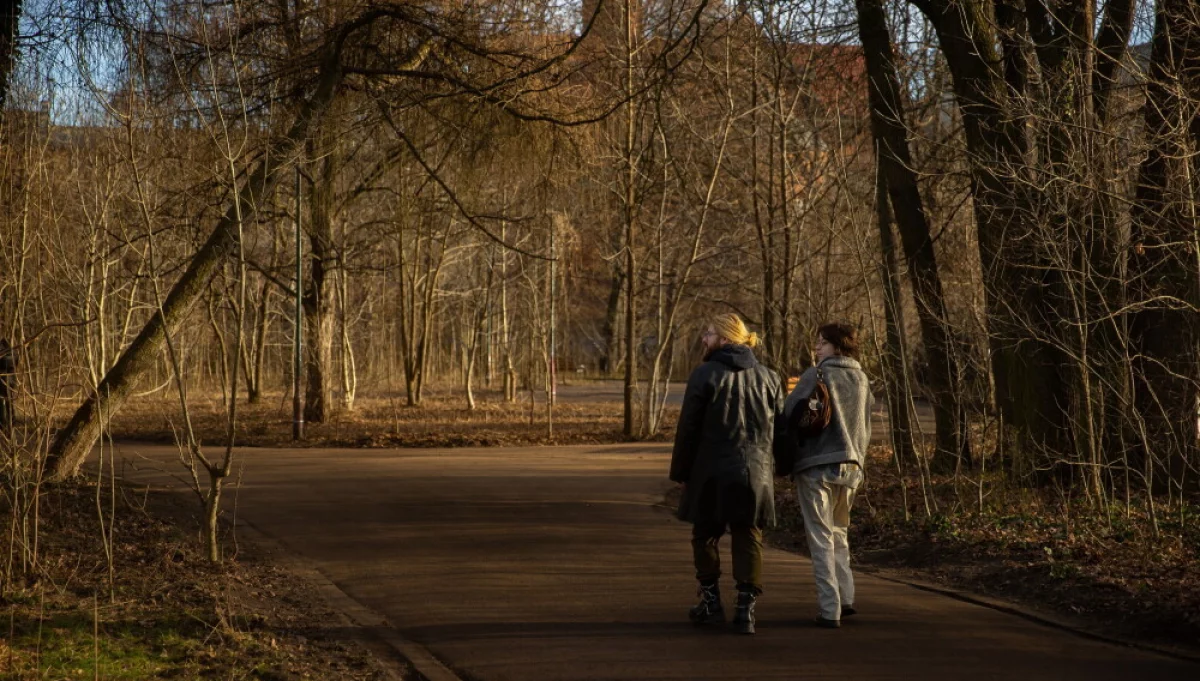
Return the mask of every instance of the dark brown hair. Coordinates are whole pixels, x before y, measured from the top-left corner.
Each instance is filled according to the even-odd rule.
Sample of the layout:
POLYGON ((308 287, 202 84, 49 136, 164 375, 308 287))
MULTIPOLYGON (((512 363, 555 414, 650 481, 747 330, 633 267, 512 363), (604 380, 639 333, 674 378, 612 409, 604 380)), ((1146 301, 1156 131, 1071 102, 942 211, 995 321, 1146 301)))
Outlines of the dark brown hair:
POLYGON ((859 346, 857 329, 853 325, 837 322, 832 322, 819 326, 817 334, 836 347, 842 355, 853 358, 858 356, 859 346))

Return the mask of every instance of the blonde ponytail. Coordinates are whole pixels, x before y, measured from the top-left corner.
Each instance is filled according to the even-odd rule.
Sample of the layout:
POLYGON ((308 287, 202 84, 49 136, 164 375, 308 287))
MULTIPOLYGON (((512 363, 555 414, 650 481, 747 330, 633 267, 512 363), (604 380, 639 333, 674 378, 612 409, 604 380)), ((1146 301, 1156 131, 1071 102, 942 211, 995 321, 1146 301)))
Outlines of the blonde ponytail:
POLYGON ((718 335, 735 344, 747 345, 752 348, 759 346, 760 339, 757 333, 749 331, 740 317, 734 313, 726 313, 716 316, 712 321, 712 326, 718 335))

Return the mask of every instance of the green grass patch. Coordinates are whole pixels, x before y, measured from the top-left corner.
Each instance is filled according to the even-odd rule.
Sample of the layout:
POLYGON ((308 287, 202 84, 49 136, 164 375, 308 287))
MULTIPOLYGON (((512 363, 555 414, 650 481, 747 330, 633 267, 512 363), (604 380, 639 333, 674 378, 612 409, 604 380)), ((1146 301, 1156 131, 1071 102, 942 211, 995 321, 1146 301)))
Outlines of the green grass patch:
POLYGON ((12 670, 20 679, 93 679, 131 680, 174 677, 185 671, 193 661, 211 653, 202 642, 212 635, 202 623, 194 620, 142 620, 125 618, 106 622, 102 608, 99 621, 95 621, 95 613, 80 611, 39 614, 27 606, 15 606, 20 612, 13 612, 11 645, 14 649, 12 670))

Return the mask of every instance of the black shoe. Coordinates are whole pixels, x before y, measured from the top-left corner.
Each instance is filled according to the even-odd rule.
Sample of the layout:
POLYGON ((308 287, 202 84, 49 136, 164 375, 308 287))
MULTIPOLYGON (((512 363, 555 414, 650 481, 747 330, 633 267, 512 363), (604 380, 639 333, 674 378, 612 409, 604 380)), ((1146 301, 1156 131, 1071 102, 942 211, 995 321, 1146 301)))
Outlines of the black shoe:
POLYGON ((742 634, 755 634, 755 616, 754 611, 756 600, 756 595, 753 591, 745 590, 739 590, 733 621, 735 631, 742 634))
POLYGON ((723 623, 725 619, 725 614, 720 601, 719 584, 715 582, 710 584, 701 583, 698 589, 698 594, 701 598, 700 602, 689 610, 689 617, 693 623, 698 625, 723 623))
POLYGON ((857 610, 851 605, 843 605, 841 608, 841 617, 843 618, 855 615, 857 614, 857 610))
POLYGON ((819 616, 814 619, 814 623, 817 627, 833 629, 840 628, 841 625, 839 620, 830 620, 820 616, 819 616))

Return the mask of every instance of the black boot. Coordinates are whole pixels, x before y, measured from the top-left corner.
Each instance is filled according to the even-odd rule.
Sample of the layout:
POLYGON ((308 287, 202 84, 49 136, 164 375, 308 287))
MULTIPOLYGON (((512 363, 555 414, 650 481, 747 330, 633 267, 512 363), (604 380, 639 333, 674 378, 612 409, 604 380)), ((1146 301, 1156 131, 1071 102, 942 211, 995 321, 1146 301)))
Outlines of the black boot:
POLYGON ((751 590, 739 590, 733 620, 733 624, 736 631, 743 634, 755 634, 755 618, 754 611, 756 600, 756 593, 751 590))
POLYGON ((716 581, 711 583, 700 583, 698 591, 701 601, 689 610, 689 617, 696 625, 724 623, 725 614, 721 603, 719 585, 716 581))

